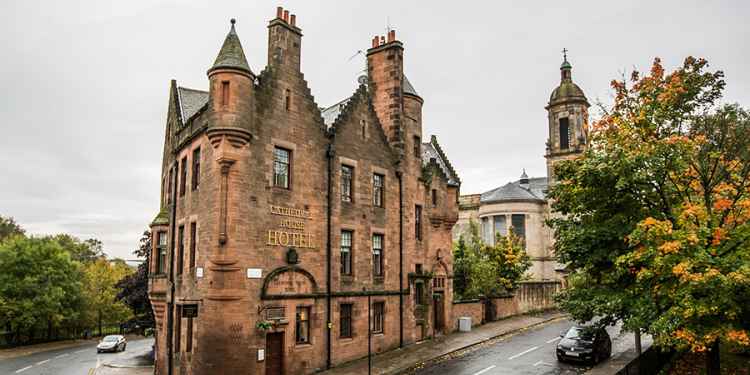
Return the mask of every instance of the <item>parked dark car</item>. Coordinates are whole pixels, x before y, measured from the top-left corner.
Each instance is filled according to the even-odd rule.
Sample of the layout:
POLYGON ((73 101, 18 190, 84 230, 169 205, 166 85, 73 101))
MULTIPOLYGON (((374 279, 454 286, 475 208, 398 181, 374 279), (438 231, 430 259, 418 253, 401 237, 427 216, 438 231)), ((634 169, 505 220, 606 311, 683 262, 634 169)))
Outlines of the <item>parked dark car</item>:
POLYGON ((556 352, 558 361, 564 361, 568 360, 584 362, 597 363, 611 356, 611 340, 605 329, 589 326, 575 326, 560 334, 562 339, 558 342, 556 352))

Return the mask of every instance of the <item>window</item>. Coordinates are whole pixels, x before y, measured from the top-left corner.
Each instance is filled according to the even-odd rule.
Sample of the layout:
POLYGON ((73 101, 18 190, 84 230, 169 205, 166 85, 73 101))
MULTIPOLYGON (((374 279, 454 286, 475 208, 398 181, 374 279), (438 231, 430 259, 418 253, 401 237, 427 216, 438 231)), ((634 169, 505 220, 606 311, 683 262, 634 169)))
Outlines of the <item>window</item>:
POLYGON ((192 352, 192 348, 193 344, 192 345, 193 333, 193 318, 191 318, 193 317, 187 318, 187 323, 186 344, 186 352, 192 352))
POLYGON ((503 236, 507 236, 507 226, 506 219, 505 215, 497 215, 499 216, 494 216, 494 234, 493 238, 499 234, 499 235, 503 236))
POLYGON ((417 305, 421 305, 425 304, 424 301, 424 295, 423 297, 424 291, 424 286, 422 282, 416 282, 415 285, 415 304, 417 305))
POLYGON ((416 265, 415 263, 415 273, 419 275, 421 275, 423 271, 423 269, 422 264, 417 263, 416 265))
POLYGON ((186 191, 187 168, 187 157, 183 157, 183 158, 180 164, 180 178, 179 193, 180 197, 184 196, 186 191))
POLYGON ((354 172, 354 168, 346 165, 341 165, 341 181, 342 201, 347 202, 353 202, 352 192, 353 176, 354 172))
POLYGON ((340 248, 341 258, 341 269, 340 271, 342 275, 351 275, 352 271, 352 243, 353 231, 341 231, 341 244, 340 248))
POLYGON ((375 302, 373 305, 373 322, 372 333, 384 333, 384 321, 385 313, 384 302, 375 302))
POLYGON ((184 225, 180 225, 178 229, 178 255, 176 269, 176 275, 182 275, 183 266, 184 244, 184 225))
POLYGON ((379 174, 373 174, 373 205, 376 207, 384 207, 384 176, 379 174))
POLYGON ((431 192, 431 198, 433 207, 436 207, 437 205, 437 191, 436 189, 432 189, 431 192))
POLYGON ((491 224, 488 217, 485 217, 481 218, 481 232, 482 238, 485 244, 491 244, 489 245, 494 244, 491 224))
POLYGON ((291 102, 291 91, 288 89, 286 89, 285 92, 285 110, 288 111, 290 110, 291 102))
POLYGON ((175 318, 175 325, 174 350, 176 354, 180 352, 182 336, 181 321, 182 321, 181 310, 180 306, 178 304, 178 308, 174 310, 175 318))
POLYGON ((443 276, 437 276, 433 278, 433 288, 436 289, 441 289, 445 287, 445 277, 443 276))
POLYGON ((349 338, 353 337, 352 320, 353 304, 349 303, 345 304, 340 304, 340 338, 349 338))
POLYGON ((289 189, 290 185, 290 175, 291 155, 291 151, 277 147, 274 150, 274 186, 289 189))
POLYGON ((362 139, 365 139, 366 137, 367 124, 365 120, 360 120, 361 135, 362 139))
POLYGON ((422 208, 420 205, 416 205, 415 208, 415 239, 421 241, 422 239, 422 208))
POLYGON ((228 104, 229 100, 229 88, 230 82, 228 81, 222 81, 221 84, 221 105, 224 106, 228 104))
POLYGON ((559 127, 560 145, 560 149, 564 150, 569 148, 569 119, 566 117, 559 119, 559 127))
POLYGON ((525 214, 513 214, 511 217, 511 222, 513 229, 513 233, 520 238, 523 242, 525 247, 525 214))
POLYGON ((420 137, 416 136, 414 136, 414 146, 413 144, 414 150, 414 156, 418 158, 421 158, 421 141, 420 137))
POLYGON ((173 175, 172 170, 171 168, 168 173, 167 184, 167 204, 171 204, 172 200, 172 195, 173 191, 172 186, 172 179, 173 175))
POLYGON ((296 311, 295 328, 295 340, 297 344, 305 344, 310 342, 310 323, 309 319, 310 311, 310 307, 297 307, 296 311))
POLYGON ((167 232, 161 231, 157 233, 157 246, 156 269, 156 274, 164 274, 165 270, 167 250, 167 232))
POLYGON ((192 222, 190 226, 190 242, 189 265, 189 269, 193 269, 195 267, 196 259, 196 249, 197 243, 196 245, 197 235, 197 222, 192 222))
POLYGON ((193 191, 197 190, 199 185, 200 179, 200 164, 201 152, 200 148, 196 148, 193 152, 192 159, 192 166, 191 187, 193 191))
POLYGON ((373 276, 383 276, 384 271, 383 256, 383 234, 374 234, 372 240, 373 267, 373 276))

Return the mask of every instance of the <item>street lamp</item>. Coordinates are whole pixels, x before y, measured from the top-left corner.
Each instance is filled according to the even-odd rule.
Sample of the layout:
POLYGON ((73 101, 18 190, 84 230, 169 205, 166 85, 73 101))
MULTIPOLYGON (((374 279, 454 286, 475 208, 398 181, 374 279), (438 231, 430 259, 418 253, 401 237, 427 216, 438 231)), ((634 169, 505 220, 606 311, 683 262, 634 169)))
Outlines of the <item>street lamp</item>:
POLYGON ((368 307, 367 311, 368 319, 368 375, 372 375, 372 355, 371 344, 372 334, 371 311, 371 295, 367 291, 366 287, 363 287, 363 291, 367 296, 367 303, 368 307))

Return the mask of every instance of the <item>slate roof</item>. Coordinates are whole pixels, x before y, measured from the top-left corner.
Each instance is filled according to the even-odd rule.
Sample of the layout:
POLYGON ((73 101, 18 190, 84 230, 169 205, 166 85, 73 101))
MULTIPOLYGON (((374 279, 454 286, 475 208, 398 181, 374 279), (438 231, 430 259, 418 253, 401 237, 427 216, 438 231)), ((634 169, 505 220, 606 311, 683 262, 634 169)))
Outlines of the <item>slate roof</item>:
POLYGON ((538 178, 529 178, 529 182, 528 186, 521 186, 520 180, 509 183, 505 185, 486 192, 482 193, 480 199, 481 203, 487 203, 522 200, 531 201, 545 201, 546 197, 545 193, 548 187, 548 177, 540 177, 538 178))
POLYGON ((435 160, 445 175, 448 179, 448 185, 459 186, 460 184, 460 180, 447 158, 442 151, 437 141, 435 136, 432 136, 430 142, 422 144, 422 161, 423 165, 427 165, 431 159, 435 159, 435 160))
POLYGON ((404 74, 403 92, 406 94, 410 94, 415 96, 419 96, 415 89, 406 76, 404 74))
POLYGON ((234 27, 235 21, 233 18, 231 21, 231 29, 227 35, 219 53, 213 65, 209 70, 209 72, 215 69, 222 68, 231 68, 245 71, 252 74, 239 39, 234 27))
POLYGON ((331 127, 342 111, 351 98, 351 96, 327 108, 321 109, 321 115, 323 118, 326 127, 331 127))
POLYGON ((209 93, 206 91, 197 90, 183 87, 178 87, 177 94, 178 92, 178 98, 179 108, 183 122, 183 124, 204 107, 208 103, 209 93))

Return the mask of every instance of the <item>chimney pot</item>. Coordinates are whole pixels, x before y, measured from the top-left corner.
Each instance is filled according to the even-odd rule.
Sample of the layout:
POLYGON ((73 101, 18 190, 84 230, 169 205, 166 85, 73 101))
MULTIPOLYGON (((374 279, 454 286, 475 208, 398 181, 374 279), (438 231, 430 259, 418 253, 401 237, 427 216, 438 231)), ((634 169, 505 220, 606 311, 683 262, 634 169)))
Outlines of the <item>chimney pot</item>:
POLYGON ((389 43, 395 41, 395 30, 389 30, 388 35, 388 41, 389 43))
POLYGON ((279 6, 278 8, 277 6, 277 13, 276 17, 279 19, 281 19, 283 16, 283 8, 279 6))
POLYGON ((376 36, 372 39, 371 43, 372 41, 372 48, 374 48, 378 46, 378 37, 376 36))
POLYGON ((296 26, 296 15, 292 14, 290 17, 290 22, 291 26, 296 26))
POLYGON ((380 44, 382 44, 380 45, 385 44, 385 38, 384 36, 380 36, 380 44))
POLYGON ((283 15, 283 20, 288 23, 289 19, 289 12, 288 10, 284 10, 283 15))

